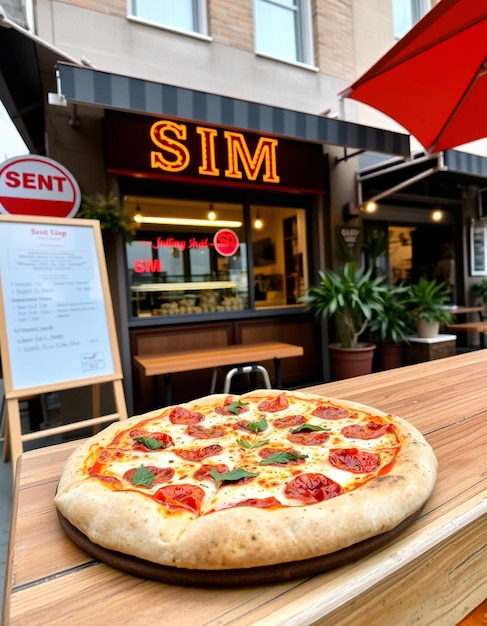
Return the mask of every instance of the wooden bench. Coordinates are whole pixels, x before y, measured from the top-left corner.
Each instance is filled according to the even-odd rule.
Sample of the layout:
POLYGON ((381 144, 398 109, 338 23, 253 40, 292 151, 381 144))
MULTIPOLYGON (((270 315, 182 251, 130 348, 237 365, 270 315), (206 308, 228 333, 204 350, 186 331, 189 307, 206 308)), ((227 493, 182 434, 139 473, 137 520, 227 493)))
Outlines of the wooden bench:
POLYGON ((282 388, 280 361, 283 358, 298 357, 304 355, 303 346, 278 342, 264 342, 262 343, 231 345, 220 347, 177 352, 161 355, 139 355, 133 357, 134 362, 143 375, 154 378, 154 385, 155 397, 157 401, 157 377, 162 375, 164 380, 165 403, 170 404, 172 400, 171 387, 171 375, 178 372, 184 372, 203 369, 213 369, 213 378, 211 392, 215 392, 216 374, 218 368, 228 366, 243 366, 256 364, 263 361, 270 360, 274 361, 276 388, 282 388))
POLYGON ((485 335, 487 332, 487 321, 478 321, 476 322, 471 322, 459 323, 448 325, 448 330, 455 332, 472 332, 479 333, 480 337, 480 343, 481 347, 485 347, 485 335))

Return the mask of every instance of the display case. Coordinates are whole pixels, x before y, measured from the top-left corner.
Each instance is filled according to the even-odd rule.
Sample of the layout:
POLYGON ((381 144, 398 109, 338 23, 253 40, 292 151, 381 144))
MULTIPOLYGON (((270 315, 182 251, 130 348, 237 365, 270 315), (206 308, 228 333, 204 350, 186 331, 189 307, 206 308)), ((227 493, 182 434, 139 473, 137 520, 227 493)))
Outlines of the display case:
POLYGON ((230 280, 215 280, 215 281, 156 283, 147 283, 130 286, 131 295, 132 313, 133 317, 141 317, 211 313, 243 310, 248 308, 248 299, 246 291, 239 290, 239 282, 230 280))

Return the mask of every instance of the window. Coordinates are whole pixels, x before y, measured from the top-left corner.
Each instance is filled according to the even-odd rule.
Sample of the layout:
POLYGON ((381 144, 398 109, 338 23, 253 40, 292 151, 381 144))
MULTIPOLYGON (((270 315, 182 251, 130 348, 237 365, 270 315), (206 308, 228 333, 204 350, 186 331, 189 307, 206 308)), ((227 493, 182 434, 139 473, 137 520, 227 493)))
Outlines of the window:
POLYGON ((140 226, 134 241, 126 246, 128 278, 132 317, 188 315, 245 310, 249 305, 247 269, 247 252, 243 222, 243 209, 241 205, 217 203, 210 205, 206 202, 146 198, 135 200, 135 209, 140 226))
POLYGON ((139 226, 134 241, 126 245, 127 270, 132 318, 155 316, 173 316, 224 313, 300 305, 299 298, 307 292, 308 284, 306 208, 300 207, 289 207, 262 205, 251 205, 246 211, 241 204, 219 202, 211 203, 195 200, 189 200, 125 196, 125 207, 136 215, 139 226), (250 233, 250 243, 246 239, 246 233, 250 233), (245 216, 249 217, 250 223, 245 222, 245 216))
POLYGON ((129 14, 144 21, 168 27, 180 31, 207 34, 206 9, 206 0, 156 0, 132 0, 129 3, 129 14))
POLYGON ((299 304, 299 298, 307 293, 308 279, 306 238, 306 211, 302 208, 274 207, 252 205, 251 210, 251 219, 252 233, 251 248, 252 252, 255 305, 256 309, 299 304))
POLYGON ((258 53, 286 61, 303 63, 309 65, 313 64, 313 55, 311 13, 309 0, 254 0, 255 48, 258 53))
POLYGON ((392 0, 394 36, 397 41, 404 36, 431 8, 431 0, 392 0))

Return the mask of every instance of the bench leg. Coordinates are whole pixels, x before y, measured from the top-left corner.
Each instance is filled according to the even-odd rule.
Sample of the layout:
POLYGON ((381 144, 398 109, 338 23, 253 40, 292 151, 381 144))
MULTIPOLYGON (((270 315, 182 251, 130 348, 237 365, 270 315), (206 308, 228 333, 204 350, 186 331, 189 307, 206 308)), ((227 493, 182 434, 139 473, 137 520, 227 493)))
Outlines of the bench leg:
POLYGON ((210 389, 210 393, 212 394, 215 393, 217 378, 218 369, 216 366, 214 369, 213 367, 212 380, 210 389))
POLYGON ((276 386, 277 390, 282 388, 281 366, 280 359, 276 357, 275 356, 274 361, 275 376, 276 382, 276 386))

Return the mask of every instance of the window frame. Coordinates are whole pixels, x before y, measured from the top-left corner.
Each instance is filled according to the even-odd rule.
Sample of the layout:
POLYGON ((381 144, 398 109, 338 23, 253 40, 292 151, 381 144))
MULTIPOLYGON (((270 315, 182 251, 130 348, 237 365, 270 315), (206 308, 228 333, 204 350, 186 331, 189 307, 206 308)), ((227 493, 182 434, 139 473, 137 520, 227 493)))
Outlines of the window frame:
POLYGON ((127 18, 133 21, 157 27, 166 30, 182 34, 205 38, 208 38, 207 2, 207 0, 191 0, 193 11, 193 23, 196 25, 194 30, 181 29, 173 25, 154 21, 141 17, 136 14, 136 6, 137 0, 127 0, 127 18))
POLYGON ((421 20, 432 7, 431 4, 431 0, 401 0, 401 3, 408 2, 411 15, 411 22, 401 34, 397 35, 397 27, 394 7, 395 5, 394 0, 391 3, 392 8, 393 30, 394 40, 398 41, 411 30, 416 23, 421 20))
POLYGON ((259 3, 265 3, 292 10, 293 8, 279 0, 253 0, 254 32, 254 50, 257 55, 270 58, 288 63, 310 67, 314 67, 314 47, 312 21, 311 0, 295 0, 296 4, 294 9, 296 17, 295 22, 296 39, 295 42, 299 58, 292 60, 280 57, 276 54, 259 50, 257 38, 257 7, 259 3))

